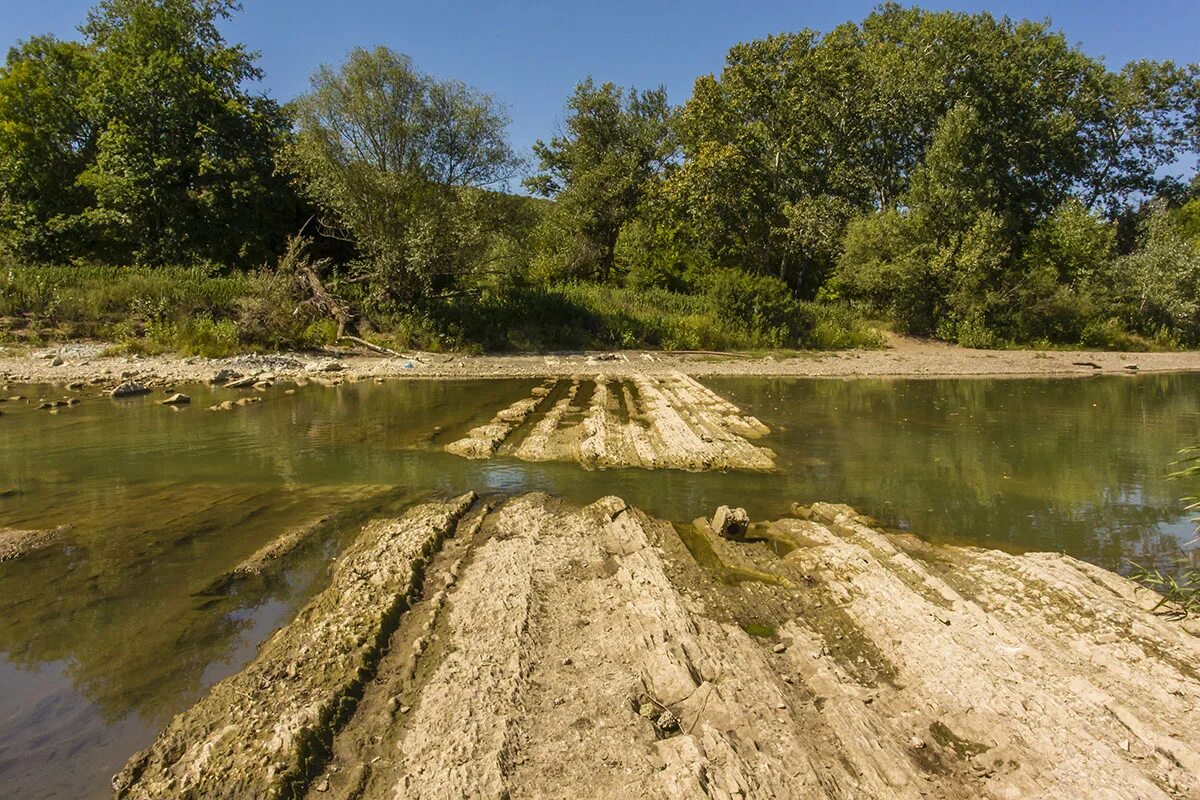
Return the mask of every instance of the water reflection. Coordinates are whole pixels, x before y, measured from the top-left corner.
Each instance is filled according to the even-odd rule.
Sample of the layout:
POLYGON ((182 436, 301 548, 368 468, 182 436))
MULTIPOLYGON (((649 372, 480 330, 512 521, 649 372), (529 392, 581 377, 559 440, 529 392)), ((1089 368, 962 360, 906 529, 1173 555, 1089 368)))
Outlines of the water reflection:
POLYGON ((888 523, 933 538, 948 538, 993 547, 1063 551, 1113 569, 1123 569, 1129 559, 1149 561, 1178 557, 1179 545, 1192 537, 1179 498, 1193 488, 1165 479, 1178 448, 1200 439, 1200 375, 1170 375, 1073 380, 739 381, 713 384, 779 427, 780 452, 788 466, 788 493, 842 499, 888 523))

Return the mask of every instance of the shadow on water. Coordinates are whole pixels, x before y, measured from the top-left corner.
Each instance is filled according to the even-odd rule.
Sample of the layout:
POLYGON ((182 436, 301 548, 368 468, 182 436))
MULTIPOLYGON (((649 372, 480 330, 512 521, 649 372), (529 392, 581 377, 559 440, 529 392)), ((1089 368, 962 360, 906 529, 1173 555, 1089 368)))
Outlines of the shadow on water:
MULTIPOLYGON (((14 796, 57 798, 108 797, 107 777, 213 683, 241 667, 264 639, 326 582, 329 561, 358 528, 357 517, 289 556, 280 575, 240 582, 227 592, 205 593, 217 578, 286 528, 362 502, 364 494, 387 486, 401 491, 375 513, 391 513, 425 493, 545 491, 582 504, 612 493, 685 529, 720 504, 743 505, 755 520, 785 515, 793 502, 844 501, 887 524, 932 539, 1015 549, 1061 550, 1111 568, 1173 555, 1191 532, 1178 499, 1187 489, 1164 479, 1177 448, 1200 439, 1200 376, 1175 375, 1067 380, 711 380, 707 384, 768 424, 774 432, 762 442, 779 453, 778 474, 613 470, 593 473, 567 463, 528 463, 509 457, 469 462, 431 446, 481 421, 529 392, 539 381, 418 381, 302 388, 290 396, 273 387, 260 404, 227 412, 206 412, 208 404, 238 396, 235 390, 183 387, 194 403, 180 412, 156 405, 153 397, 122 401, 83 395, 81 404, 52 417, 31 402, 7 402, 0 430, 0 527, 33 528, 71 525, 59 545, 0 567, 0 784, 14 796)), ((63 396, 61 387, 11 387, 34 400, 63 396)), ((576 399, 584 403, 592 388, 584 382, 576 399)), ((689 541, 703 564, 703 541, 689 541)))

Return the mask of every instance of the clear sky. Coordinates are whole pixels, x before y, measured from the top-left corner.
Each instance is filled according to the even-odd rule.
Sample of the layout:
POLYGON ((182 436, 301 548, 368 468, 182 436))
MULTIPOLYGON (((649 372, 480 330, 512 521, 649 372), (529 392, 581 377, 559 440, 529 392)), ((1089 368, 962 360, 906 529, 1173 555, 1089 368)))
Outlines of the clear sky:
MULTIPOLYGON (((510 109, 512 143, 525 155, 534 140, 552 135, 562 117, 562 104, 576 82, 587 76, 642 88, 664 84, 673 103, 687 99, 696 76, 719 70, 729 45, 770 34, 809 27, 824 31, 848 19, 861 20, 875 2, 690 0, 686 2, 618 0, 539 2, 532 0, 425 0, 244 0, 245 10, 224 28, 228 37, 260 52, 266 91, 281 102, 306 89, 309 74, 320 63, 337 63, 353 47, 383 45, 410 55, 421 69, 441 77, 455 77, 494 95, 510 109)), ((1103 57, 1110 68, 1138 58, 1200 62, 1200 0, 1080 0, 1075 2, 921 3, 929 9, 985 10, 1014 17, 1046 18, 1090 54, 1103 57)), ((0 45, 7 46, 32 34, 50 32, 65 38, 74 36, 92 0, 0 0, 0 45)))

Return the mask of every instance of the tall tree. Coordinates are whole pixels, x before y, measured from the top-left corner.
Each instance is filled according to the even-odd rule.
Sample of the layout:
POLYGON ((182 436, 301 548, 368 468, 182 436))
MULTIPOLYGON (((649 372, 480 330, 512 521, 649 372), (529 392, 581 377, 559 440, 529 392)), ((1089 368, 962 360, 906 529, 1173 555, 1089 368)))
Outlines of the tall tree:
POLYGON ((663 87, 646 91, 626 90, 608 82, 598 85, 590 78, 578 85, 567 104, 568 113, 564 132, 547 142, 539 140, 533 147, 540 171, 524 183, 535 194, 555 199, 559 237, 573 243, 563 270, 607 280, 614 265, 614 252, 622 226, 632 219, 656 177, 662 174, 677 152, 671 127, 672 113, 663 87))
POLYGON ((95 51, 95 78, 88 92, 87 112, 99 131, 95 161, 81 180, 96 196, 96 206, 87 212, 88 221, 112 241, 116 255, 140 263, 251 262, 261 259, 278 240, 280 213, 286 211, 286 188, 275 176, 273 153, 286 131, 286 119, 271 99, 248 92, 243 86, 262 77, 251 52, 224 39, 218 25, 241 7, 235 0, 102 0, 90 13, 81 30, 95 51))
POLYGON ((1170 61, 1158 62, 1142 60, 1127 64, 1120 72, 1098 71, 1084 87, 1078 132, 1084 152, 1085 168, 1079 182, 1082 199, 1089 208, 1096 207, 1114 215, 1141 199, 1171 190, 1176 180, 1168 171, 1187 150, 1200 151, 1200 65, 1179 66, 1170 61))
MULTIPOLYGON (((807 30, 734 46, 720 74, 700 77, 678 126, 685 160, 666 188, 718 259, 785 278, 798 292, 813 292, 840 255, 841 232, 855 215, 905 207, 911 185, 948 113, 968 109, 975 120, 960 166, 990 181, 988 206, 1011 236, 1024 236, 1075 193, 1087 204, 1115 208, 1155 188, 1158 171, 1182 151, 1195 114, 1196 73, 1167 64, 1139 64, 1113 74, 1042 23, 973 14, 926 11, 887 3, 858 25, 847 23, 823 35, 807 30)), ((967 231, 975 222, 965 210, 957 229, 967 231)))
POLYGON ((453 287, 463 276, 479 268, 490 241, 489 223, 504 215, 492 216, 497 198, 483 190, 500 186, 514 174, 519 164, 506 140, 507 116, 493 98, 456 81, 440 81, 418 71, 408 57, 382 47, 373 50, 355 49, 341 67, 322 66, 312 77, 312 89, 293 103, 298 134, 288 160, 298 174, 303 192, 321 208, 325 232, 351 240, 366 259, 357 265, 358 279, 367 282, 371 301, 379 308, 401 307, 426 300, 453 287))
POLYGON ((84 46, 46 36, 33 38, 12 48, 0 73, 0 242, 24 259, 35 261, 60 261, 88 251, 88 242, 79 229, 78 216, 94 199, 76 180, 95 157, 96 127, 84 110, 84 98, 92 79, 93 65, 90 51, 84 46))
POLYGON ((665 192, 682 212, 716 259, 790 280, 795 285, 807 278, 813 263, 830 260, 823 247, 836 246, 848 218, 871 203, 872 189, 864 161, 867 138, 861 124, 866 115, 860 44, 844 27, 824 45, 815 31, 786 34, 732 47, 721 75, 698 78, 691 98, 682 111, 679 127, 685 162, 668 180, 665 192), (830 243, 820 235, 826 230, 835 231, 830 243))

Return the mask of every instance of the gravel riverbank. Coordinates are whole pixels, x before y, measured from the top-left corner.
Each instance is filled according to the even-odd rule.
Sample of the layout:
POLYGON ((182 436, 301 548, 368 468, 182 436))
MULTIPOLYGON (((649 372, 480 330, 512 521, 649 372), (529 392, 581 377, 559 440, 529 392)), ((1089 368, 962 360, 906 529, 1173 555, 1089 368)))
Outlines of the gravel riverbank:
POLYGON ((224 369, 248 377, 267 375, 277 380, 315 377, 331 380, 354 378, 564 378, 600 370, 612 377, 682 373, 692 376, 839 377, 1066 376, 1114 373, 1200 371, 1200 351, 1140 353, 1014 350, 977 350, 893 336, 887 349, 778 354, 759 356, 635 351, 580 353, 471 355, 417 353, 407 358, 388 357, 362 351, 332 350, 315 353, 277 353, 216 359, 167 355, 143 357, 107 354, 111 348, 101 343, 71 343, 39 348, 0 348, 0 381, 12 383, 101 384, 133 380, 152 386, 209 381, 224 369))

